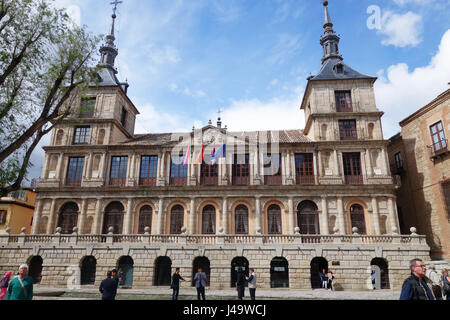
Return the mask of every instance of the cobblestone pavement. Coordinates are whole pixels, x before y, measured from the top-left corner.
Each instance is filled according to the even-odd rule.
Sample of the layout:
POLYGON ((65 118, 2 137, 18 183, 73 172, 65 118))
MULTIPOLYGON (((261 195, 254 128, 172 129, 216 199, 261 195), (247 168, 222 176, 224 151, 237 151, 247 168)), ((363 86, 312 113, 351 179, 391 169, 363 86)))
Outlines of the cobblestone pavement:
MULTIPOLYGON (((329 291, 321 289, 313 290, 271 289, 257 289, 256 294, 258 298, 267 299, 310 300, 398 300, 401 292, 390 290, 360 291, 329 291)), ((35 287, 34 294, 34 300, 100 300, 100 295, 98 289, 71 289, 47 288, 35 287)), ((171 290, 167 288, 156 288, 152 289, 118 289, 118 299, 135 300, 170 300, 171 296, 171 290)), ((235 290, 210 290, 206 289, 206 296, 213 300, 236 300, 237 295, 235 290)), ((196 292, 195 288, 180 288, 180 300, 187 300, 196 298, 196 292)), ((245 299, 249 299, 248 289, 246 295, 245 299)))

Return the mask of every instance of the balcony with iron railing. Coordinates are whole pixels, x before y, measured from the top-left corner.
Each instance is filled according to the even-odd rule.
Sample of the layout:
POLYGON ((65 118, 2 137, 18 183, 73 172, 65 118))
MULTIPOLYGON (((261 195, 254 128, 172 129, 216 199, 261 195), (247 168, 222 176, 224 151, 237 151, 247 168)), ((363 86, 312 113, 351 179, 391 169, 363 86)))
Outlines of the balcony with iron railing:
POLYGON ((280 175, 276 175, 270 176, 266 175, 265 177, 264 175, 264 184, 267 185, 282 185, 282 176, 280 175))
POLYGON ((126 184, 126 178, 110 178, 109 185, 109 186, 113 186, 124 187, 126 184))
POLYGON ((341 128, 340 131, 340 140, 343 141, 347 141, 358 140, 357 128, 341 128))
POLYGON ((82 179, 66 179, 65 184, 65 186, 70 187, 81 187, 82 181, 82 179))
POLYGON ((345 175, 345 184, 350 185, 355 185, 362 184, 364 183, 363 176, 361 175, 345 175))
POLYGON ((187 186, 187 178, 185 177, 171 177, 169 181, 170 186, 187 186))
POLYGON ((232 179, 232 185, 237 186, 246 186, 250 185, 250 177, 248 176, 233 176, 232 179))
POLYGON ((299 185, 314 185, 316 180, 314 175, 302 175, 304 176, 297 175, 296 178, 296 184, 299 185))
POLYGON ((200 185, 205 186, 217 186, 218 184, 218 176, 201 176, 200 179, 200 185))
POLYGON ((142 186, 156 186, 156 178, 140 178, 139 181, 139 185, 142 186))
POLYGON ((435 143, 428 147, 430 151, 430 158, 434 158, 445 155, 446 154, 450 151, 448 147, 448 139, 444 139, 435 143))

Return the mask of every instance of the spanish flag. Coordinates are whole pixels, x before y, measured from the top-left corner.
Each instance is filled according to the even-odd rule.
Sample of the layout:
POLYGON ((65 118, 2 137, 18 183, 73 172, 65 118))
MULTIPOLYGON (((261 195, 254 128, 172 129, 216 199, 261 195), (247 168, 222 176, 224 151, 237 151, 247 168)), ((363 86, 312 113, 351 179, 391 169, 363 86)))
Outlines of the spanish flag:
POLYGON ((202 146, 202 148, 197 158, 194 163, 194 165, 201 164, 203 162, 204 158, 204 146, 202 146))

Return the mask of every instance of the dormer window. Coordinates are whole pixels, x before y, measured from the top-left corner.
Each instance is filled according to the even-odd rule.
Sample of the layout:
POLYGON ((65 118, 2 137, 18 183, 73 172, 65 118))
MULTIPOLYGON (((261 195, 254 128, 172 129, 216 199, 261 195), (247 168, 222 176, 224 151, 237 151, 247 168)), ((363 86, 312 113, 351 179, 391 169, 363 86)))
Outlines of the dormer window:
POLYGON ((126 124, 127 112, 125 108, 126 107, 122 107, 121 118, 121 122, 122 126, 126 127, 125 126, 126 124))
POLYGON ((334 69, 335 73, 339 75, 343 75, 344 73, 344 68, 343 64, 339 63, 336 65, 335 65, 334 69))

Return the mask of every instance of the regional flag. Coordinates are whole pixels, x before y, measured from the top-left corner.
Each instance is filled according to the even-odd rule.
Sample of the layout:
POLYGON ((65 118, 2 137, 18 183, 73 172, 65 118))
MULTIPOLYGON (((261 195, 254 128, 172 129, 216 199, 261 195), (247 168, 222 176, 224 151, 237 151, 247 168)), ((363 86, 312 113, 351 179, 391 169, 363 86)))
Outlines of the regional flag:
POLYGON ((183 163, 183 167, 189 163, 190 150, 190 146, 188 146, 187 152, 183 163))
POLYGON ((225 158, 226 156, 226 146, 224 143, 218 150, 214 152, 209 160, 210 162, 214 163, 216 162, 218 158, 225 158))
POLYGON ((204 146, 202 146, 202 148, 197 158, 194 163, 194 165, 201 164, 203 162, 204 156, 204 146))

